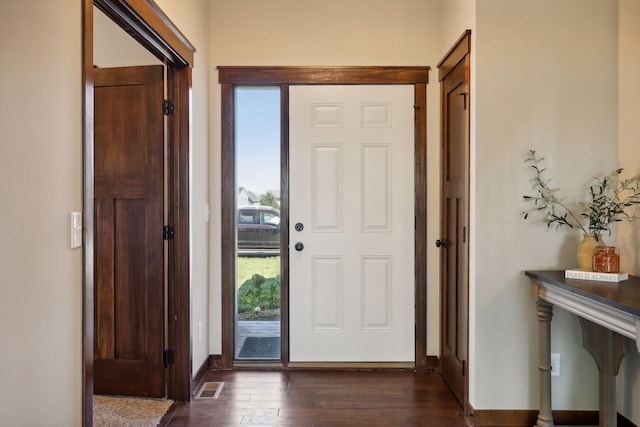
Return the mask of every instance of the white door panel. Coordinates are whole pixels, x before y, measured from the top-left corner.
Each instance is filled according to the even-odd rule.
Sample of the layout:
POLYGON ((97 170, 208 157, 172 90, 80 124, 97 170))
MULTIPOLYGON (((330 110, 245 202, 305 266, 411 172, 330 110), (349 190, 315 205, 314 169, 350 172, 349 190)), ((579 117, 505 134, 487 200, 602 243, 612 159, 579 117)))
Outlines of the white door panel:
POLYGON ((295 362, 414 362, 414 308, 414 132, 413 85, 396 86, 291 86, 290 94, 290 361, 295 362), (298 241, 305 246, 300 252, 294 248, 298 241), (303 223, 303 231, 295 230, 295 223, 303 223))

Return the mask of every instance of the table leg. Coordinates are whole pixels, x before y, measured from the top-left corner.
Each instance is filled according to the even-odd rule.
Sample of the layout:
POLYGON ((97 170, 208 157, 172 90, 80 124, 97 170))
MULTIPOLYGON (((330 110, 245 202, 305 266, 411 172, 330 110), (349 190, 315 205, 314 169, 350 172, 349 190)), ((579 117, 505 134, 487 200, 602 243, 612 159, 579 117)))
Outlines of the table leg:
POLYGON ((583 334, 583 347, 590 353, 598 368, 599 374, 599 406, 600 412, 599 417, 600 423, 600 427, 617 427, 616 383, 616 379, 621 361, 625 354, 624 342, 624 338, 620 335, 610 330, 585 319, 580 318, 583 334))
POLYGON ((553 313, 553 306, 543 301, 539 300, 536 302, 537 310, 539 341, 539 377, 540 395, 539 412, 537 420, 536 427, 550 427, 554 426, 551 403, 551 358, 550 354, 551 348, 551 324, 553 313))

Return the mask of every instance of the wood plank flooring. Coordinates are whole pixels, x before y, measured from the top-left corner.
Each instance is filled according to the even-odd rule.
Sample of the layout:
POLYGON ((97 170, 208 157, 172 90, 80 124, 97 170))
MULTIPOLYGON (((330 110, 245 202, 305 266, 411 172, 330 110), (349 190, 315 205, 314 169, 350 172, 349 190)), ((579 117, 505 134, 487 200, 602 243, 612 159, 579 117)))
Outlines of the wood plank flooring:
POLYGON ((469 418, 458 414, 461 409, 454 397, 437 372, 382 371, 288 370, 273 371, 241 370, 221 370, 209 372, 205 381, 225 382, 218 399, 194 400, 188 403, 177 403, 168 413, 160 425, 169 427, 234 426, 242 425, 269 426, 419 426, 429 427, 468 426, 472 424, 469 418))

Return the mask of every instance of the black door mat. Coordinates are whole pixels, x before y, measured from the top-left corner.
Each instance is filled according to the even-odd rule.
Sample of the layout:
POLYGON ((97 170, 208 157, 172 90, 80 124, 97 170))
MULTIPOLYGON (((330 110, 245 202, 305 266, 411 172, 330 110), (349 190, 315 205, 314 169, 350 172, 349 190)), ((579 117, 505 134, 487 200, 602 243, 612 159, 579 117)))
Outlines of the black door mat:
POLYGON ((247 337, 238 355, 238 359, 280 359, 280 337, 247 337))

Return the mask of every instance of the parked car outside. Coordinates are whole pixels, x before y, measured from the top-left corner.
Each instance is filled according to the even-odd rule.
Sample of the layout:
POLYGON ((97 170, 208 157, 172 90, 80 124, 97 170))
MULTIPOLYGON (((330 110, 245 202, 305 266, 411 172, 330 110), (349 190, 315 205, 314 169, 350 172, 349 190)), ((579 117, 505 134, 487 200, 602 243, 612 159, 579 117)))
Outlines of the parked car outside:
POLYGON ((238 249, 244 250, 273 249, 280 249, 280 210, 267 206, 243 206, 238 209, 237 226, 237 235, 238 249))

